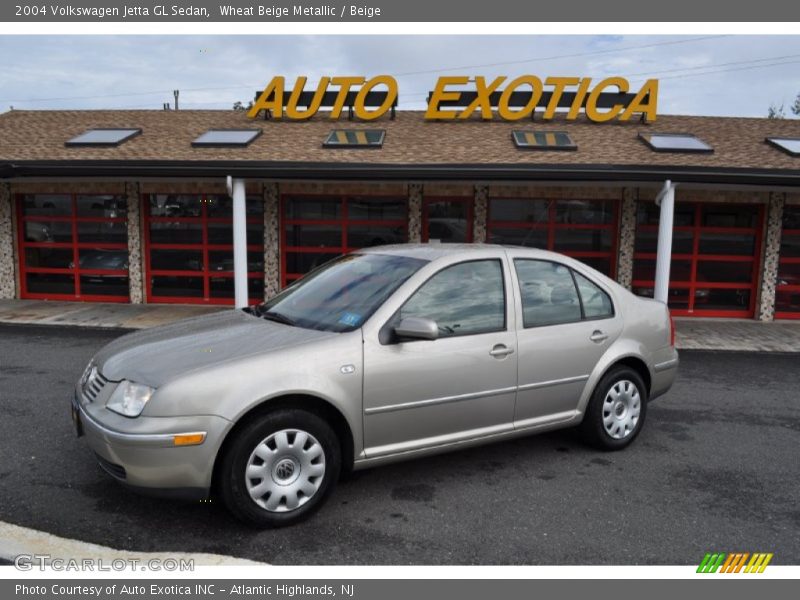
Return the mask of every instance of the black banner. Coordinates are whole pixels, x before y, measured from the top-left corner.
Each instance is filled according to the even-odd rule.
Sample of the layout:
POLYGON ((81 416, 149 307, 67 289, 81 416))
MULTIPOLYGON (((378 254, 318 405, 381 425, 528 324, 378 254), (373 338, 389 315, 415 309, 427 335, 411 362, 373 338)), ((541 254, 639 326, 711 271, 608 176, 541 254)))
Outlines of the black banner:
POLYGON ((678 0, 644 3, 639 0, 605 0, 601 2, 582 0, 571 2, 520 2, 516 0, 433 2, 426 0, 363 0, 357 3, 329 2, 289 2, 278 0, 261 3, 245 0, 212 1, 208 0, 171 0, 163 4, 149 0, 117 3, 106 0, 19 0, 0 6, 0 21, 16 22, 275 22, 532 22, 770 22, 778 20, 782 23, 800 21, 800 3, 781 0, 763 0, 757 3, 734 0, 722 3, 715 0, 678 0))

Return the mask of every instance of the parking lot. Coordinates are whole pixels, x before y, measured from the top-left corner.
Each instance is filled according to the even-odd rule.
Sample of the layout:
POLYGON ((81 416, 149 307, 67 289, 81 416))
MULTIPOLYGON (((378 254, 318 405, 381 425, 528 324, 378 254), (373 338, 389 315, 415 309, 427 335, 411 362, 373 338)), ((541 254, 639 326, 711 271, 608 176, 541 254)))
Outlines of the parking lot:
POLYGON ((297 527, 272 531, 253 531, 237 523, 217 504, 188 504, 136 496, 115 483, 99 469, 84 442, 75 438, 68 411, 72 387, 93 352, 123 331, 0 324, 0 520, 123 550, 211 552, 282 564, 697 564, 707 550, 775 552, 774 564, 797 564, 800 559, 800 460, 800 401, 797 390, 800 354, 683 352, 679 378, 671 393, 652 404, 642 435, 626 452, 602 453, 583 446, 571 432, 557 432, 361 472, 339 485, 328 504, 313 518, 297 527))

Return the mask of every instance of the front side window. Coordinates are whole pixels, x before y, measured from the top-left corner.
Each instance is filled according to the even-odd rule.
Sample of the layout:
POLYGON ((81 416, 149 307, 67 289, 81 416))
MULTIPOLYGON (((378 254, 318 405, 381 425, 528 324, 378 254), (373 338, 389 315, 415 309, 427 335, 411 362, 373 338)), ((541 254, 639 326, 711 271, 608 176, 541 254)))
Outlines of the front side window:
POLYGON ((515 266, 520 287, 523 312, 523 322, 525 328, 573 322, 581 320, 581 306, 577 291, 569 268, 557 263, 539 260, 515 259, 515 266))
POLYGON ((400 310, 396 318, 397 322, 407 317, 419 317, 435 320, 439 327, 440 337, 471 335, 505 330, 505 313, 506 303, 502 267, 500 261, 492 259, 465 262, 450 266, 438 272, 419 288, 400 310))
POLYGON ((292 285, 270 300, 251 309, 252 314, 289 325, 325 331, 344 332, 359 328, 391 295, 405 281, 428 262, 423 260, 408 257, 378 254, 349 254, 328 262, 292 285))

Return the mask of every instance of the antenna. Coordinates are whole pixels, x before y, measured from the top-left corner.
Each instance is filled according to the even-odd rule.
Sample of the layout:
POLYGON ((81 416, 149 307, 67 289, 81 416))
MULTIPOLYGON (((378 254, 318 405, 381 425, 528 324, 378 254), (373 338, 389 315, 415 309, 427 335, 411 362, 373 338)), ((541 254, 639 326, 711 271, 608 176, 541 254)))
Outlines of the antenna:
POLYGON ((179 110, 179 90, 175 89, 173 92, 174 97, 175 101, 175 110, 179 110))
POLYGON ((163 103, 163 110, 167 111, 170 110, 170 103, 163 103))

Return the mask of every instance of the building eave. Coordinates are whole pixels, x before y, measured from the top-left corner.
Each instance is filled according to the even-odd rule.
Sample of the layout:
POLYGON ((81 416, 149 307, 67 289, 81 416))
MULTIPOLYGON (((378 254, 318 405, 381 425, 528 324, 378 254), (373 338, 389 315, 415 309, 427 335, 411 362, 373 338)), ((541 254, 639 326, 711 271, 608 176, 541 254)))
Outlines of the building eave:
POLYGON ((657 182, 666 179, 689 183, 800 187, 800 170, 638 165, 590 164, 581 165, 549 164, 416 164, 326 163, 259 161, 138 161, 81 160, 77 161, 0 161, 0 179, 39 177, 74 178, 79 177, 151 177, 200 178, 232 176, 249 178, 295 180, 357 180, 390 181, 412 180, 429 181, 478 180, 489 181, 542 181, 657 182))

